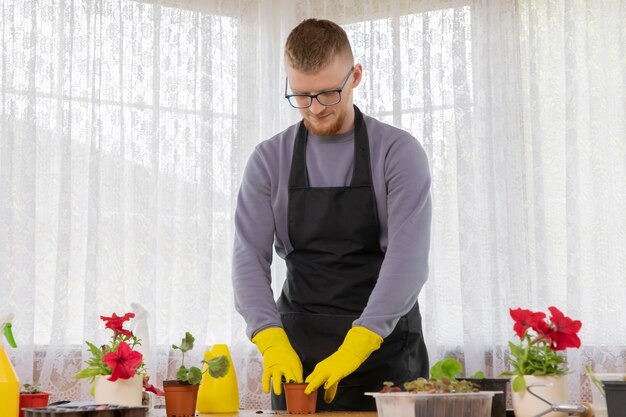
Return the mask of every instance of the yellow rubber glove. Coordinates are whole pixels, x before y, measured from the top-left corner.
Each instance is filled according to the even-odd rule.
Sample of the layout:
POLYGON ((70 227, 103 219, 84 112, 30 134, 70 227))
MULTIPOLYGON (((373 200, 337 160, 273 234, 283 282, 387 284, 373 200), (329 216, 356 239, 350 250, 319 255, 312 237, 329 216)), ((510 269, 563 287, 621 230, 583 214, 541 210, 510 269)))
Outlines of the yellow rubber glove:
POLYGON ((307 377, 305 381, 308 385, 304 392, 308 395, 324 383, 325 394, 324 399, 326 403, 330 403, 334 399, 337 389, 340 380, 354 372, 370 355, 373 352, 379 348, 383 340, 379 335, 364 327, 356 326, 349 330, 342 344, 335 353, 316 365, 312 373, 307 377))
POLYGON ((262 379, 262 383, 265 393, 269 393, 270 385, 270 377, 273 381, 273 390, 276 395, 280 395, 282 391, 282 375, 287 381, 302 382, 303 378, 303 368, 299 357, 292 347, 284 330, 285 329, 275 327, 266 329, 261 331, 252 338, 252 342, 255 343, 263 356, 264 362, 264 367, 262 379))

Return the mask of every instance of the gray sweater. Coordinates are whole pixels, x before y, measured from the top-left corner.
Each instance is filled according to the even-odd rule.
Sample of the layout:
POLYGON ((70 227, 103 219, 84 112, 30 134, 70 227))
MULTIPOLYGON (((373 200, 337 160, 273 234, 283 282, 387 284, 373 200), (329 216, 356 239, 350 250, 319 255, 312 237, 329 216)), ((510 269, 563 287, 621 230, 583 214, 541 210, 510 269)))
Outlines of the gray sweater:
MULTIPOLYGON (((384 338, 391 333, 400 317, 407 313, 414 304, 422 287, 427 279, 431 221, 430 176, 427 157, 419 142, 408 133, 364 115, 369 138, 371 169, 380 227, 380 245, 385 255, 377 282, 363 312, 353 325, 366 327, 384 338)), ((296 124, 256 146, 247 164, 239 191, 235 216, 235 229, 233 263, 233 282, 236 308, 248 324, 246 332, 250 338, 265 328, 282 326, 271 288, 272 243, 279 257, 284 259, 293 249, 288 236, 287 213, 288 185, 294 141, 298 125, 296 124)), ((340 136, 320 137, 309 133, 306 154, 310 187, 348 186, 351 180, 354 155, 354 130, 340 136)))

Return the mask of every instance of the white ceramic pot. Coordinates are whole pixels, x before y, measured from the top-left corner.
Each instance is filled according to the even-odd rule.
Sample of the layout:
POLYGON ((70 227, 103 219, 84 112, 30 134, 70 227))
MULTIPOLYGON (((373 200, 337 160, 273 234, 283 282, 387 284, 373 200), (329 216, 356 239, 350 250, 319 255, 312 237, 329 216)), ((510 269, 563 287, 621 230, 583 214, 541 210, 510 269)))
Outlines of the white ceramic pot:
POLYGON ((142 375, 136 375, 132 378, 128 379, 119 379, 113 382, 107 380, 108 376, 96 376, 94 391, 94 399, 97 404, 111 404, 131 406, 142 406, 143 379, 142 375))
MULTIPOLYGON (((567 376, 524 376, 527 387, 534 384, 546 385, 532 388, 535 393, 557 404, 568 404, 567 376)), ((527 389, 519 392, 512 391, 512 400, 515 417, 533 417, 549 409, 550 405, 532 395, 527 389)), ((550 412, 544 417, 566 417, 566 413, 558 412, 550 412)))

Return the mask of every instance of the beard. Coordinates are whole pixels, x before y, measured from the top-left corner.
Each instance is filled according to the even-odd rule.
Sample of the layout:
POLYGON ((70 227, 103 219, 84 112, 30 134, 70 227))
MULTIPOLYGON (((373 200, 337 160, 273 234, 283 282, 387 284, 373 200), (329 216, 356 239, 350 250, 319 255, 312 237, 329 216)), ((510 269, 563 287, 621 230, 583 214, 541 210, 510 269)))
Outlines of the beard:
POLYGON ((305 127, 312 133, 318 136, 331 136, 335 135, 339 133, 342 127, 346 117, 346 111, 338 111, 336 114, 336 119, 333 121, 326 123, 327 122, 319 123, 311 122, 309 118, 305 116, 303 118, 305 127))

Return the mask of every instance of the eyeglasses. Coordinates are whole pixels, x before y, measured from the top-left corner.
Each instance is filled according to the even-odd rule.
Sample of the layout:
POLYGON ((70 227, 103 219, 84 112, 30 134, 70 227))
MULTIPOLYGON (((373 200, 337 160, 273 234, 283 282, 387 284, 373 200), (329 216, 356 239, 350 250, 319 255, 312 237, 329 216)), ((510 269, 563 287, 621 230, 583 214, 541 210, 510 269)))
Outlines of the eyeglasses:
POLYGON ((336 89, 323 91, 316 94, 287 94, 288 84, 288 78, 286 78, 285 89, 285 98, 287 98, 291 106, 295 108, 306 108, 311 107, 314 98, 323 106, 330 106, 338 104, 341 100, 341 94, 352 73, 355 70, 353 65, 348 73, 340 88, 336 89))

